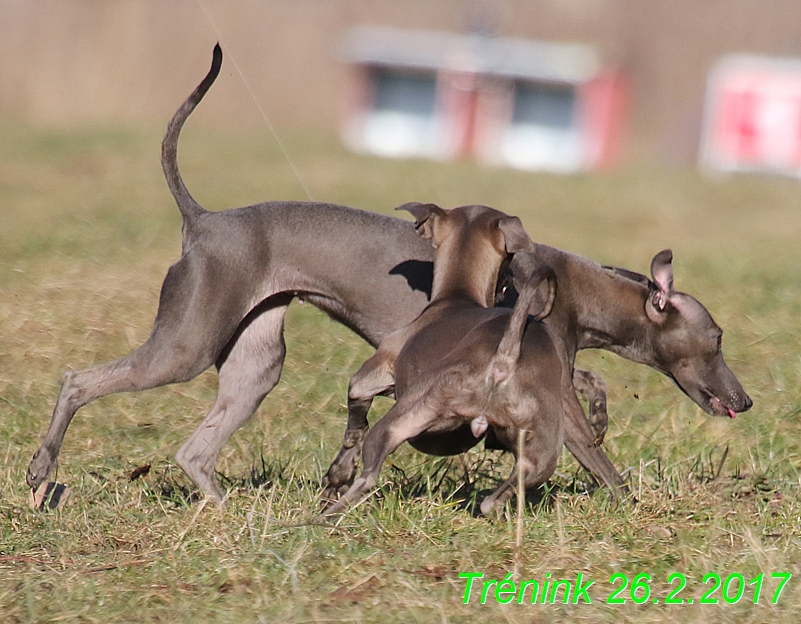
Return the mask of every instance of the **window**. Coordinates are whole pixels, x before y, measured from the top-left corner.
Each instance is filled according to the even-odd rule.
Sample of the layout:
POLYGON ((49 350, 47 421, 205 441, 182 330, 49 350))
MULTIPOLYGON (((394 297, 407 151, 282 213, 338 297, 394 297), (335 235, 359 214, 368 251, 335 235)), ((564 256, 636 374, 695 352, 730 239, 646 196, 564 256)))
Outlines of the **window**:
POLYGON ((506 131, 502 146, 503 159, 511 166, 527 169, 538 169, 562 172, 576 171, 582 167, 583 150, 576 112, 576 93, 573 87, 521 81, 515 81, 512 108, 512 121, 506 131))
POLYGON ((403 113, 408 115, 429 118, 434 115, 436 95, 436 80, 435 75, 415 74, 380 69, 375 71, 374 87, 375 91, 373 108, 377 111, 393 111, 403 113))
POLYGON ((435 72, 416 72, 376 67, 372 72, 373 101, 364 121, 361 141, 363 148, 372 153, 390 157, 437 157, 443 149, 443 123, 437 114, 437 77, 435 72))
POLYGON ((529 83, 524 83, 518 82, 515 86, 513 117, 513 124, 525 124, 546 127, 568 131, 572 128, 574 121, 575 95, 574 90, 568 86, 563 88, 529 83))

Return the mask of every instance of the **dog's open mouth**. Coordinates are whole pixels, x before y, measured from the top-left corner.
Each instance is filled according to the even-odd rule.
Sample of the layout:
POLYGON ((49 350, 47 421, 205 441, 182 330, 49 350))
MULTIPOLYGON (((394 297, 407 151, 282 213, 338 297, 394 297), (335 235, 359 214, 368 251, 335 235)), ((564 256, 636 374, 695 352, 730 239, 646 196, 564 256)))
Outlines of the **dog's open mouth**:
POLYGON ((703 390, 708 397, 711 410, 714 415, 723 416, 727 416, 731 419, 736 418, 736 412, 731 408, 723 404, 723 402, 716 396, 707 390, 703 390))

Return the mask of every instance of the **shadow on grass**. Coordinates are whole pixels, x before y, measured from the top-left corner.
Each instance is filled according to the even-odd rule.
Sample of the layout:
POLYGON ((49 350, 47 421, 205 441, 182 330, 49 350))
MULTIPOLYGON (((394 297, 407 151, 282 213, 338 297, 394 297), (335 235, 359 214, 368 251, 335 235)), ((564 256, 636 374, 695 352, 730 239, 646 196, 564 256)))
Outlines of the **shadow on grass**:
MULTIPOLYGON (((418 499, 449 506, 473 517, 481 516, 480 503, 502 484, 511 468, 508 454, 484 450, 453 457, 437 458, 419 455, 417 461, 405 462, 405 468, 389 461, 385 465, 385 479, 373 496, 374 504, 395 506, 400 503, 418 499)), ((691 481, 692 487, 716 485, 735 498, 753 496, 770 498, 778 487, 765 474, 741 475, 737 469, 733 475, 721 475, 726 456, 725 449, 721 458, 699 457, 691 464, 689 471, 679 475, 676 469, 669 470, 658 459, 648 465, 644 474, 646 485, 651 493, 658 491, 669 497, 678 495, 687 487, 686 482, 691 481)), ((311 499, 322 490, 320 482, 296 464, 293 458, 266 458, 262 454, 245 474, 238 475, 216 474, 224 490, 254 493, 261 489, 276 487, 282 490, 311 494, 311 499)), ((590 475, 578 468, 571 474, 557 472, 545 485, 526 491, 527 514, 548 513, 552 511, 560 494, 568 497, 591 496, 604 490, 590 475)), ((177 507, 189 507, 203 499, 201 493, 171 463, 156 472, 148 487, 150 494, 161 502, 177 507)), ((633 496, 637 495, 637 485, 629 471, 628 480, 633 496)), ((504 513, 513 513, 513 507, 507 506, 504 513)))
MULTIPOLYGON (((404 501, 419 499, 438 500, 474 517, 481 516, 480 503, 501 485, 507 477, 503 471, 508 470, 510 463, 503 460, 505 454, 491 451, 483 451, 458 456, 434 459, 430 458, 406 470, 388 462, 388 467, 392 475, 390 480, 376 492, 376 499, 404 501)), ((547 482, 540 487, 526 491, 526 506, 530 514, 540 510, 550 510, 558 494, 564 492, 571 494, 591 494, 599 488, 594 482, 582 480, 577 472, 568 482, 563 479, 547 482)))
POLYGON ((253 465, 247 474, 240 476, 231 476, 218 472, 216 474, 224 490, 232 490, 236 489, 250 491, 277 486, 299 490, 311 489, 313 491, 320 488, 320 483, 298 472, 291 459, 284 460, 277 458, 267 460, 262 453, 257 464, 253 465))
MULTIPOLYGON (((440 458, 420 456, 424 459, 404 468, 387 460, 384 471, 389 477, 373 496, 376 503, 387 501, 408 501, 417 499, 438 500, 474 517, 481 516, 480 503, 504 482, 510 463, 503 460, 507 454, 485 450, 457 456, 440 458)), ((299 472, 290 460, 266 460, 262 454, 257 465, 253 466, 248 474, 238 477, 217 473, 224 489, 238 489, 252 491, 275 485, 297 491, 304 490, 319 493, 322 489, 321 483, 299 472)), ((578 471, 569 477, 562 476, 526 493, 526 505, 530 512, 550 510, 558 494, 592 494, 600 488, 589 475, 578 471)))
MULTIPOLYGON (((216 474, 223 491, 238 491, 252 492, 274 486, 289 489, 319 489, 319 483, 298 473, 292 465, 292 459, 284 460, 278 459, 268 460, 262 455, 246 474, 239 476, 233 476, 217 471, 216 474)), ((158 498, 162 503, 168 503, 177 507, 188 507, 203 500, 203 495, 188 479, 182 472, 174 475, 174 468, 170 465, 158 471, 149 487, 151 495, 158 498)))

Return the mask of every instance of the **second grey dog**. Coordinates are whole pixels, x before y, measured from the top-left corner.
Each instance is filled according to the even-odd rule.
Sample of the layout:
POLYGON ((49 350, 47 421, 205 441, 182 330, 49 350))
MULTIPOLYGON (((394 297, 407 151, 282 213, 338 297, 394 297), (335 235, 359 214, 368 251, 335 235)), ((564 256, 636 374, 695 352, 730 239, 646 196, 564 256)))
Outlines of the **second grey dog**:
POLYGON ((377 395, 391 392, 397 401, 368 433, 363 442, 364 471, 337 503, 330 505, 324 514, 337 513, 373 487, 383 462, 399 445, 424 433, 446 436, 458 428, 469 428, 474 440, 479 440, 490 426, 501 445, 514 454, 517 463, 510 477, 480 504, 484 515, 513 496, 515 479, 521 475, 526 488, 539 486, 553 474, 563 443, 562 363, 558 352, 545 326, 537 321, 551 311, 557 284, 551 267, 539 267, 523 288, 514 308, 492 308, 498 271, 507 256, 532 245, 519 219, 484 206, 466 206, 446 211, 432 204, 408 204, 401 207, 414 215, 418 232, 435 247, 433 288, 430 303, 413 322, 389 335, 353 377, 349 389, 349 405, 369 403, 377 395), (538 286, 545 281, 549 283, 549 295, 536 317, 529 322, 538 286), (525 438, 520 450, 517 444, 519 432, 525 438))

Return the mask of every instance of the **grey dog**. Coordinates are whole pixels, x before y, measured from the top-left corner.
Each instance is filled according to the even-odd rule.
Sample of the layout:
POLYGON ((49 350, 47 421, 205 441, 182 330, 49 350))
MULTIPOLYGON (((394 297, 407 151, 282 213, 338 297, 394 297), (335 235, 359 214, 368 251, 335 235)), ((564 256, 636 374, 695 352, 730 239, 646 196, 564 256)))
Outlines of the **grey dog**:
MULTIPOLYGON (((112 362, 84 370, 65 372, 48 431, 29 465, 26 481, 34 489, 46 480, 56 464, 65 433, 77 410, 93 400, 116 392, 137 391, 190 380, 214 364, 220 373, 217 400, 199 427, 177 453, 176 461, 206 497, 219 501, 224 497, 214 473, 218 453, 231 435, 248 420, 279 379, 284 361, 283 318, 290 301, 299 296, 355 331, 373 345, 413 320, 426 307, 431 288, 433 250, 406 221, 331 204, 279 201, 219 212, 207 212, 188 194, 177 165, 177 143, 182 126, 218 76, 223 54, 216 46, 211 70, 171 119, 162 147, 162 163, 167 181, 183 218, 181 258, 170 268, 162 286, 156 318, 149 339, 131 354, 112 362)), ((577 349, 604 348, 667 373, 706 411, 716 414, 745 411, 752 403, 723 361, 718 329, 700 302, 672 290, 672 275, 658 283, 634 275, 612 272, 571 254, 537 245, 530 253, 517 253, 511 267, 517 277, 523 276, 544 262, 554 267, 560 287, 548 322, 555 328, 551 335, 560 337, 570 369, 577 349)), ((561 388, 566 405, 565 444, 583 466, 609 487, 619 488, 624 482, 597 442, 600 434, 588 423, 571 382, 561 388)), ((350 422, 343 450, 329 473, 333 488, 352 477, 355 446, 350 422)), ((432 449, 442 441, 432 440, 432 449)))

